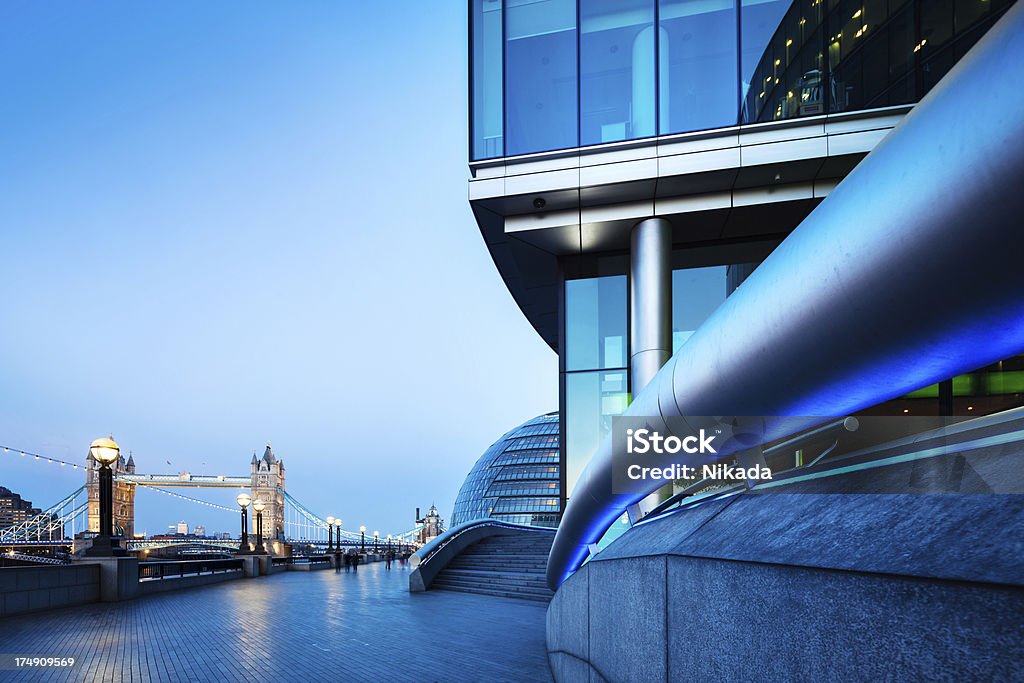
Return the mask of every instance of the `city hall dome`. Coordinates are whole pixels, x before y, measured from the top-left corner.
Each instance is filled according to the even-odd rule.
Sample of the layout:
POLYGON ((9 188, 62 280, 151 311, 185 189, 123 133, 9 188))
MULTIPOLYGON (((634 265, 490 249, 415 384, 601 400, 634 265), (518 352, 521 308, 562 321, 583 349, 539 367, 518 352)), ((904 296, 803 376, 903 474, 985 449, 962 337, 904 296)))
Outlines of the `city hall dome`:
POLYGON ((467 476, 457 496, 451 518, 451 527, 478 519, 491 518, 513 523, 536 526, 557 527, 560 515, 559 415, 555 412, 542 415, 527 421, 503 435, 482 454, 467 476))

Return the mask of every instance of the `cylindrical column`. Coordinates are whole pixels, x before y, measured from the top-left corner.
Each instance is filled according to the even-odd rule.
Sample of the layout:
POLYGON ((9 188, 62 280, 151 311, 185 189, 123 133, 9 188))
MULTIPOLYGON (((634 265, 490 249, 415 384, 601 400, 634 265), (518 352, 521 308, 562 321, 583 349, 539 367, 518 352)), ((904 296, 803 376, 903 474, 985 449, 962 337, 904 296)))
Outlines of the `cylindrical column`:
POLYGON ((104 463, 99 470, 99 536, 110 538, 113 534, 113 484, 112 469, 104 463))
POLYGON ((651 218, 638 223, 632 230, 631 241, 630 304, 630 363, 631 393, 635 396, 644 388, 670 358, 672 333, 671 251, 672 247, 671 224, 663 218, 651 218))

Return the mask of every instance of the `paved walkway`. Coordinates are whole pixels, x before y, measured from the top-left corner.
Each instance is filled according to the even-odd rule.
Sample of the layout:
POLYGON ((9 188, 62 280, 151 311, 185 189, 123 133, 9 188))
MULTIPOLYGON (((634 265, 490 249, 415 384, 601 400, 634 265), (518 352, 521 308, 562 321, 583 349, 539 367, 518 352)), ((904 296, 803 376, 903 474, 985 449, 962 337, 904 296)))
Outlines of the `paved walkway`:
POLYGON ((0 681, 298 681, 550 681, 544 642, 545 607, 530 602, 442 591, 408 594, 408 566, 386 572, 382 563, 362 566, 357 573, 327 571, 295 572, 149 596, 123 603, 89 605, 0 620, 0 653, 22 656, 74 656, 79 663, 71 670, 0 671, 0 681))

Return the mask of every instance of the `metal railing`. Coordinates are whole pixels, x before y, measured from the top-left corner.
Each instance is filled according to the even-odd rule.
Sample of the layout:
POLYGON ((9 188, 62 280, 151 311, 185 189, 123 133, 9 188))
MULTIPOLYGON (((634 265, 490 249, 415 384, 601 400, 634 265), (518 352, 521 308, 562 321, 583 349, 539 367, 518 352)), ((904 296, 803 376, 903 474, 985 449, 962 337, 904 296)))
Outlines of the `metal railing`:
MULTIPOLYGON (((831 445, 826 448, 810 462, 793 468, 808 468, 818 463, 833 451, 843 435, 855 432, 859 429, 859 421, 851 416, 825 424, 794 436, 762 450, 762 455, 767 459, 804 449, 813 444, 825 441, 832 441, 831 445)), ((693 482, 652 509, 644 518, 649 518, 679 506, 685 500, 695 497, 703 491, 713 490, 719 495, 748 488, 745 484, 724 484, 716 479, 701 479, 693 482)))
POLYGON ((158 561, 139 563, 139 581, 161 580, 171 578, 182 578, 186 576, 195 576, 207 574, 230 573, 243 573, 243 559, 219 559, 217 560, 158 561))
POLYGON ((324 564, 330 564, 331 558, 326 555, 313 555, 311 556, 295 556, 288 558, 274 558, 277 559, 285 559, 289 560, 288 564, 309 564, 313 565, 324 564))
POLYGON ((489 527, 529 532, 536 532, 552 534, 554 529, 543 527, 537 527, 506 522, 490 518, 486 518, 469 521, 456 526, 433 539, 413 554, 413 567, 422 565, 460 536, 468 531, 485 527, 489 527))

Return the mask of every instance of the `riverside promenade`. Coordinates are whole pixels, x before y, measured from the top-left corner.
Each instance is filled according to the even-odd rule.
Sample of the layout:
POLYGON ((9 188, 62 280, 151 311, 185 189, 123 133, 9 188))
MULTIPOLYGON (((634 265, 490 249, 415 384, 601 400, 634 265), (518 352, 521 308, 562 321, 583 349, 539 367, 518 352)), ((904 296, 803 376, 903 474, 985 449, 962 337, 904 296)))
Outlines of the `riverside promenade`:
POLYGON ((320 681, 418 680, 423 681, 550 681, 545 648, 545 606, 530 602, 443 591, 408 593, 408 565, 396 565, 390 572, 378 563, 361 566, 357 572, 294 572, 148 596, 121 603, 96 604, 13 617, 0 621, 1 681, 320 681), (74 668, 14 670, 12 657, 75 657, 74 668))

